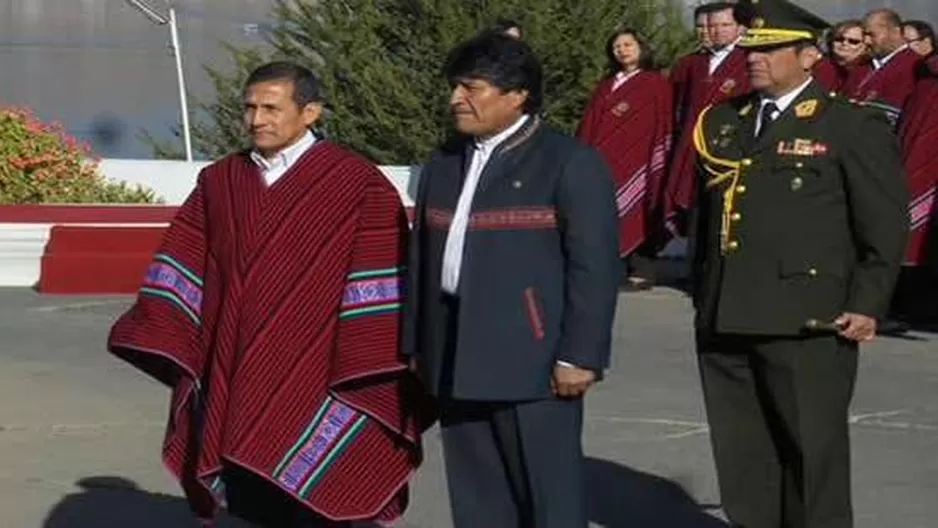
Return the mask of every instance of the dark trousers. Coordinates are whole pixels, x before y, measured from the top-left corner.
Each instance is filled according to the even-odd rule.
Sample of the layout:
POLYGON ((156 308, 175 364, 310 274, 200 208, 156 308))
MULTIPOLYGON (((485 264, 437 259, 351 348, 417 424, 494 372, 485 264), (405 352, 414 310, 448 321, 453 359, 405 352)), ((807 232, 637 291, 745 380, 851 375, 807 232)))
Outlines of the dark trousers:
POLYGON ((935 300, 938 295, 938 272, 925 266, 904 266, 901 270, 895 287, 890 310, 890 316, 903 321, 915 324, 924 323, 938 323, 938 304, 935 300))
POLYGON ((778 338, 739 336, 708 336, 698 335, 699 364, 713 450, 724 509, 733 523, 742 528, 849 528, 853 526, 851 496, 848 409, 854 390, 858 358, 857 346, 832 336, 804 338, 778 338))
POLYGON ((583 406, 580 400, 546 400, 517 403, 466 402, 449 400, 441 403, 441 424, 444 458, 453 518, 455 528, 587 528, 584 500, 584 463, 581 445, 582 416, 583 406))
POLYGON ((269 482, 246 470, 233 466, 225 467, 223 474, 229 513, 262 528, 351 528, 351 523, 330 521, 316 514, 269 482))
POLYGON ((647 280, 653 282, 656 280, 657 272, 657 259, 656 254, 648 254, 648 251, 643 252, 641 247, 625 258, 627 276, 647 280))

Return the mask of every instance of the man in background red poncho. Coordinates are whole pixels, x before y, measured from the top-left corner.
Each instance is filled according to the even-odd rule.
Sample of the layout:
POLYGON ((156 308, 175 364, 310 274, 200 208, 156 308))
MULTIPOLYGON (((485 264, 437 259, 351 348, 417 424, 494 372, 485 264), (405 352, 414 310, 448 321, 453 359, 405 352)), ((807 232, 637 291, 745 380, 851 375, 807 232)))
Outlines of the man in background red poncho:
POLYGON ((699 72, 701 67, 699 63, 709 61, 711 44, 708 27, 708 13, 714 10, 714 4, 701 4, 694 9, 695 32, 697 39, 697 49, 692 53, 679 57, 675 62, 669 73, 669 79, 672 85, 671 92, 673 97, 674 119, 675 127, 683 124, 683 113, 689 101, 685 100, 689 97, 688 88, 695 72, 699 72))
POLYGON ((750 92, 745 52, 737 46, 749 22, 751 9, 748 4, 740 5, 733 2, 713 2, 706 7, 710 49, 704 58, 693 61, 691 70, 685 74, 688 80, 681 89, 684 93, 677 97, 678 105, 674 111, 682 120, 676 124, 677 137, 666 182, 665 198, 665 210, 670 231, 685 236, 687 215, 694 205, 697 176, 697 157, 692 140, 692 130, 701 112, 707 107, 750 92))
POLYGON ((904 261, 906 280, 901 282, 896 294, 899 309, 907 312, 906 317, 933 319, 938 318, 938 311, 935 307, 935 298, 938 294, 938 246, 935 242, 938 238, 938 56, 932 56, 921 66, 916 87, 908 101, 899 130, 905 166, 912 198, 909 209, 910 223, 910 238, 904 261))
POLYGON ((244 120, 253 141, 253 149, 228 156, 203 170, 193 191, 179 211, 156 254, 134 306, 117 321, 109 336, 110 351, 173 388, 169 419, 162 459, 180 482, 195 514, 211 525, 222 503, 235 515, 270 528, 348 526, 349 520, 390 520, 400 516, 406 505, 408 479, 420 461, 420 425, 411 410, 418 408, 410 374, 398 355, 399 318, 407 220, 397 192, 376 167, 333 143, 316 138, 309 130, 323 111, 319 82, 309 70, 289 63, 272 63, 255 70, 246 83, 244 120))
POLYGON ((870 12, 864 19, 864 32, 872 55, 871 68, 857 68, 846 83, 855 87, 851 93, 846 94, 852 98, 883 110, 895 126, 903 113, 906 103, 914 88, 917 69, 921 59, 905 42, 902 32, 900 16, 890 9, 878 9, 870 12))

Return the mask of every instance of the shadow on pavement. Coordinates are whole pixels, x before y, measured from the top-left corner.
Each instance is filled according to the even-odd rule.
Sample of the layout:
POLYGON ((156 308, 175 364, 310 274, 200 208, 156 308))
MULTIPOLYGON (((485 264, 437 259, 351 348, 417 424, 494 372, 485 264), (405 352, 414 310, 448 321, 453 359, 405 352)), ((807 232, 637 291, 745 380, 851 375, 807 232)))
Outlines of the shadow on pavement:
MULTIPOLYGON (((183 498, 166 494, 150 492, 140 489, 135 482, 119 476, 95 476, 79 480, 76 484, 82 491, 66 496, 50 511, 41 528, 196 528, 200 526, 183 498)), ((222 517, 217 524, 217 528, 257 528, 253 524, 230 517, 222 517)), ((372 523, 356 523, 353 528, 379 528, 372 523)))
MULTIPOLYGON (((699 504, 677 483, 611 462, 587 457, 588 507, 590 520, 606 528, 656 527, 667 528, 728 528, 727 524, 707 514, 699 504)), ((83 479, 75 483, 82 491, 68 495, 53 508, 43 523, 43 528, 167 528, 194 528, 198 526, 183 498, 142 490, 132 481, 118 476, 97 476, 83 479)), ((225 518, 218 524, 219 528, 247 528, 249 524, 225 518)))
POLYGON ((727 528, 728 524, 706 513, 703 505, 698 504, 678 483, 650 474, 641 472, 613 462, 587 457, 587 505, 590 520, 606 528, 654 527, 669 528, 727 528))
MULTIPOLYGON (((114 476, 96 476, 81 479, 75 484, 82 490, 65 497, 50 511, 41 528, 168 528, 195 528, 199 526, 183 498, 159 493, 153 493, 140 489, 137 484, 125 478, 114 476)), ((246 524, 226 519, 218 524, 219 528, 247 528, 246 524)))

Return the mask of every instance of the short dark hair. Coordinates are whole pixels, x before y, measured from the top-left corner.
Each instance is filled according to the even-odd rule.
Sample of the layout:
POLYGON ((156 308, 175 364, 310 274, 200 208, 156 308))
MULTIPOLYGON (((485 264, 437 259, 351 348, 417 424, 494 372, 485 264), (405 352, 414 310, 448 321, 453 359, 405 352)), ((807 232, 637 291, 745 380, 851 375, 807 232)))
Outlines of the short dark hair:
POLYGON ((902 23, 902 27, 904 28, 908 26, 914 28, 919 35, 920 38, 927 38, 931 40, 933 45, 938 44, 935 40, 935 30, 931 24, 923 20, 908 20, 902 23))
POLYGON ((694 19, 701 15, 707 15, 713 13, 730 9, 734 9, 735 5, 734 3, 722 1, 711 2, 698 5, 694 10, 694 19))
POLYGON ((486 32, 456 46, 447 57, 443 73, 451 86, 455 86, 461 79, 479 79, 487 81, 504 92, 526 90, 528 94, 524 108, 526 113, 538 112, 542 103, 543 81, 542 65, 526 42, 503 35, 486 32))
POLYGON ((701 16, 709 13, 709 4, 701 4, 694 8, 693 12, 693 16, 694 20, 701 16))
POLYGON ((889 25, 897 28, 901 28, 902 24, 901 16, 894 10, 887 8, 881 8, 870 11, 865 18, 878 17, 882 17, 889 25))
POLYGON ((303 66, 287 61, 275 61, 260 66, 251 72, 245 84, 245 92, 248 87, 264 82, 285 81, 291 81, 294 87, 293 98, 297 105, 302 108, 311 103, 319 103, 324 101, 321 84, 313 72, 303 66))
POLYGON ((654 52, 649 42, 643 35, 633 28, 627 27, 613 32, 607 40, 605 49, 607 60, 607 66, 609 75, 613 75, 621 70, 621 65, 615 56, 612 47, 618 37, 624 35, 631 35, 636 41, 640 47, 639 66, 642 69, 651 69, 655 67, 654 52))
POLYGON ((755 8, 751 2, 741 2, 733 5, 732 4, 733 16, 737 23, 747 27, 751 27, 754 19, 755 19, 757 14, 755 8))

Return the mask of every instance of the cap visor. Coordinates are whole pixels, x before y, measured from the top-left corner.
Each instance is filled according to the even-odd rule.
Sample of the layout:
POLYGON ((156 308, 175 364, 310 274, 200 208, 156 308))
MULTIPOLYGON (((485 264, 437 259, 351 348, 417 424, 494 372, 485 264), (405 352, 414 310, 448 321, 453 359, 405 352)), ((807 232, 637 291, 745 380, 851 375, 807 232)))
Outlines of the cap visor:
POLYGON ((767 28, 761 28, 757 29, 749 29, 738 45, 743 48, 751 49, 754 48, 768 48, 783 47, 805 41, 814 41, 815 37, 811 32, 798 30, 777 29, 767 28))

